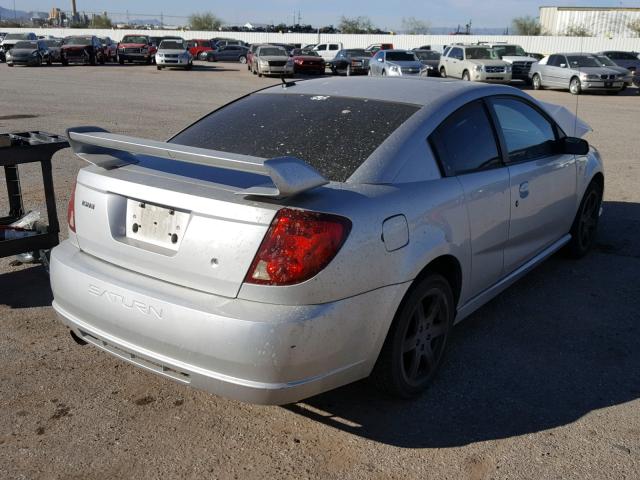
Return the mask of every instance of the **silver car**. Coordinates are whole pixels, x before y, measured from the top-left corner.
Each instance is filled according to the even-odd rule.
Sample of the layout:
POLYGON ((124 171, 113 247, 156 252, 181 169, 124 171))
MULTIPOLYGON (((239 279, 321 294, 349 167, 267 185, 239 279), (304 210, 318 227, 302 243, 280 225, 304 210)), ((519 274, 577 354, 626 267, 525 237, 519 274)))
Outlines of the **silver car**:
POLYGON ((294 66, 293 61, 284 48, 279 46, 269 45, 260 45, 255 51, 251 58, 251 67, 252 73, 260 77, 264 75, 280 75, 291 76, 294 72, 294 66))
POLYGON ((440 76, 458 78, 467 81, 472 81, 496 83, 509 83, 512 79, 512 65, 504 60, 500 60, 497 54, 492 48, 482 45, 466 45, 456 44, 445 49, 443 54, 440 59, 439 66, 440 76))
POLYGON ((379 50, 372 58, 369 64, 369 76, 419 76, 423 68, 422 64, 414 52, 406 50, 399 50, 379 50))
POLYGON ((429 385, 439 367, 452 327, 564 246, 575 258, 585 255, 594 244, 604 185, 603 167, 598 152, 572 133, 587 127, 562 107, 539 103, 523 92, 509 87, 432 79, 334 77, 273 86, 227 104, 165 142, 116 135, 95 127, 72 128, 67 132, 74 152, 91 165, 80 170, 68 209, 69 238, 52 251, 50 268, 55 310, 79 344, 89 343, 121 359, 185 385, 245 401, 269 404, 289 403, 370 376, 384 389, 402 398, 418 395, 429 385))
POLYGON ((157 70, 161 70, 166 67, 173 67, 182 68, 186 70, 191 70, 193 66, 193 57, 187 48, 187 44, 184 40, 172 39, 162 40, 155 55, 157 70))
POLYGON ((611 94, 615 94, 622 90, 625 84, 626 74, 602 65, 593 54, 575 53, 561 53, 551 55, 532 65, 529 74, 534 89, 538 90, 544 88, 568 89, 572 94, 577 95, 585 91, 604 91, 611 94))

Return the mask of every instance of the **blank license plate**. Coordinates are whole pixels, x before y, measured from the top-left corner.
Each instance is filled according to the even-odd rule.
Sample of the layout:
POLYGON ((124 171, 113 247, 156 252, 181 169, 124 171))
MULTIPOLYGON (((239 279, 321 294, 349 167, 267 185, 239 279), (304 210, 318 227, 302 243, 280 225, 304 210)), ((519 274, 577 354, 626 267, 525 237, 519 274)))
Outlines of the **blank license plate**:
POLYGON ((189 213, 134 200, 128 198, 127 203, 126 232, 126 237, 170 249, 177 250, 180 244, 188 223, 189 213))
POLYGON ((605 88, 609 88, 613 86, 613 82, 605 82, 605 88))

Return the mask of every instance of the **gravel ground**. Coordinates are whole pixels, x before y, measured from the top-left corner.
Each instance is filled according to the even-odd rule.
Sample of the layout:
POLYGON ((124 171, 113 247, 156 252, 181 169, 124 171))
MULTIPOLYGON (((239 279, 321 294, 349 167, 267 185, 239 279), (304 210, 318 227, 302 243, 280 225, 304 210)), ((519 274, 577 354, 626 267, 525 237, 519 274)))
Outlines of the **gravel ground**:
MULTIPOLYGON (((557 255, 457 327, 442 371, 429 393, 417 401, 401 402, 382 398, 363 381, 288 407, 264 407, 239 403, 183 387, 121 362, 96 349, 77 347, 52 311, 48 279, 42 267, 11 267, 9 258, 0 262, 0 478, 180 478, 491 479, 637 479, 640 471, 640 241, 639 138, 640 100, 633 89, 619 96, 587 95, 579 97, 579 115, 596 130, 586 138, 601 151, 607 167, 604 211, 597 250, 578 263, 557 255)), ((154 67, 135 66, 12 68, 0 64, 0 131, 37 129, 60 133, 70 126, 94 124, 112 131, 161 140, 220 105, 253 90, 280 80, 255 78, 241 66, 230 64, 201 64, 191 72, 156 71, 154 67)), ((54 175, 62 225, 71 184, 82 163, 64 150, 54 157, 54 175)), ((23 169, 22 180, 29 208, 40 208, 41 182, 37 168, 23 169)), ((532 92, 537 98, 575 108, 577 99, 565 92, 532 92)))

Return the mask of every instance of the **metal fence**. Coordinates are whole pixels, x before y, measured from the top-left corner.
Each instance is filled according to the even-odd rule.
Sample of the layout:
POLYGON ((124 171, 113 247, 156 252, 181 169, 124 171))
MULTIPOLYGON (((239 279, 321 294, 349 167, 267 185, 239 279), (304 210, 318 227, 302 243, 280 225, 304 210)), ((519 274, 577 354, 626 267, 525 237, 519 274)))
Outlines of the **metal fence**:
POLYGON ((40 29, 8 28, 3 30, 9 32, 33 32, 39 35, 49 35, 57 37, 92 34, 100 36, 108 36, 117 41, 127 34, 143 34, 156 36, 171 35, 179 35, 186 39, 207 39, 215 37, 235 38, 250 43, 266 43, 271 42, 307 44, 323 42, 338 42, 343 44, 345 48, 363 48, 374 43, 391 43, 397 48, 412 48, 429 44, 434 50, 441 50, 443 46, 453 43, 474 43, 480 41, 514 43, 520 45, 528 52, 546 54, 561 52, 594 52, 606 50, 640 51, 640 38, 573 37, 553 36, 485 36, 481 35, 463 36, 439 35, 397 35, 309 34, 287 33, 239 32, 189 31, 163 30, 114 30, 45 28, 40 29))

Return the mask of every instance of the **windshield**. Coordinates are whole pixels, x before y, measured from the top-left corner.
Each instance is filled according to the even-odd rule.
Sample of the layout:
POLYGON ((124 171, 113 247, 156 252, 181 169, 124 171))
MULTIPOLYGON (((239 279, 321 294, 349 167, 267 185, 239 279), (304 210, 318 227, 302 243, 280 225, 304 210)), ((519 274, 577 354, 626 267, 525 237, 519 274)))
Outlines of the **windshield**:
POLYGON ((160 43, 159 49, 178 50, 185 50, 186 46, 185 45, 182 41, 172 40, 165 40, 160 43))
POLYGON ((595 67, 600 67, 601 65, 595 57, 591 56, 567 56, 567 60, 569 63, 569 68, 574 68, 595 67))
POLYGON ((331 181, 345 182, 382 142, 418 110, 419 106, 368 99, 298 94, 278 94, 258 93, 238 100, 212 113, 173 138, 170 142, 186 145, 265 158, 293 156, 304 160, 331 181))
POLYGON ((474 47, 470 48, 466 48, 465 53, 466 51, 466 59, 496 59, 498 58, 495 52, 491 48, 485 47, 474 47))
POLYGON ((607 57, 603 55, 600 55, 596 56, 596 58, 601 65, 606 66, 617 66, 617 64, 615 63, 607 57))
POLYGON ((85 46, 87 45, 91 45, 92 41, 91 37, 68 37, 63 40, 63 45, 81 45, 85 46))
POLYGON ((44 41, 47 46, 50 47, 58 47, 61 45, 62 41, 60 40, 49 39, 44 41))
POLYGON ((295 49, 292 53, 294 54, 292 55, 312 56, 318 56, 319 58, 319 55, 316 51, 308 50, 295 49))
POLYGON ((504 56, 527 56, 526 52, 518 45, 501 45, 499 46, 494 46, 493 49, 499 58, 501 58, 504 56))
POLYGON ((3 39, 6 40, 24 40, 29 38, 29 34, 14 33, 10 33, 3 39))
POLYGON ((386 61, 416 61, 417 59, 413 52, 386 52, 386 61))
POLYGON ((358 56, 369 57, 370 55, 363 49, 348 49, 350 50, 346 50, 345 54, 348 56, 353 57, 358 56))
POLYGON ((15 44, 14 49, 36 49, 37 47, 37 42, 35 41, 20 41, 15 44))
POLYGON ((441 55, 437 52, 431 51, 414 51, 415 55, 421 60, 439 60, 441 55))
POLYGON ((286 51, 282 48, 260 48, 257 53, 261 56, 287 56, 287 55, 286 51))
POLYGON ((132 35, 125 35, 122 40, 121 43, 128 44, 145 44, 149 43, 148 37, 144 36, 132 35))

